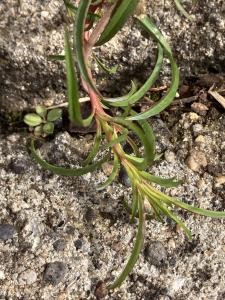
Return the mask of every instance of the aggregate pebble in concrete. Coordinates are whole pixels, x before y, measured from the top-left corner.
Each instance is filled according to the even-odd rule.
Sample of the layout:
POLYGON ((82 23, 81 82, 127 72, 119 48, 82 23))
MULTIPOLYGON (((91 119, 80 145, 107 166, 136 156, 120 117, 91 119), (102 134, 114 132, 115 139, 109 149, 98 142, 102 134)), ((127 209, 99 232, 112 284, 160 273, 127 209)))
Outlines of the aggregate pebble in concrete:
MULTIPOLYGON (((49 299, 66 299, 70 300, 91 299, 105 295, 105 286, 118 276, 132 247, 137 224, 129 224, 129 216, 123 208, 121 199, 130 197, 130 188, 115 182, 105 190, 98 192, 94 186, 107 178, 102 170, 76 178, 57 176, 40 168, 30 156, 27 150, 28 138, 21 134, 19 136, 20 143, 14 142, 19 135, 5 134, 0 137, 0 190, 1 224, 14 224, 17 234, 6 241, 0 241, 0 262, 1 298, 49 299), (26 161, 29 168, 23 173, 15 173, 8 165, 17 159, 26 161), (50 265, 59 262, 63 264, 58 273, 54 270, 44 275, 50 265), (63 239, 67 245, 57 248, 55 242, 63 239)), ((125 300, 150 299, 158 300, 167 299, 189 300, 210 299, 214 300, 223 299, 224 290, 225 251, 224 220, 205 218, 178 210, 176 211, 193 233, 193 241, 188 241, 181 230, 167 219, 163 224, 154 220, 146 221, 145 238, 145 248, 154 241, 163 247, 165 251, 154 248, 151 255, 161 255, 163 263, 157 266, 150 262, 144 251, 127 280, 119 289, 110 292, 104 299, 116 300, 121 299, 125 300)), ((224 173, 225 161, 221 161, 225 129, 222 115, 215 120, 202 116, 193 117, 191 113, 182 113, 171 128, 159 118, 153 118, 152 122, 157 138, 157 152, 161 153, 167 148, 166 160, 163 156, 149 171, 153 174, 168 177, 176 177, 185 181, 185 185, 172 189, 165 189, 169 194, 191 204, 205 208, 224 211, 224 183, 216 185, 217 173, 212 170, 208 172, 208 166, 200 172, 194 172, 186 166, 185 161, 192 150, 204 151, 209 165, 214 166, 214 170, 220 166, 220 172, 224 173), (192 124, 196 121, 202 125, 207 143, 196 143, 192 124), (172 159, 167 159, 170 152, 174 154, 172 159)), ((71 137, 67 132, 63 132, 41 147, 41 152, 50 162, 67 166, 76 167, 86 143, 85 137, 71 137)))
MULTIPOLYGON (((63 1, 55 0, 38 1, 32 0, 2 0, 0 6, 0 72, 1 92, 0 101, 2 110, 16 113, 17 117, 19 111, 32 108, 39 103, 49 106, 65 101, 65 79, 64 64, 60 62, 49 62, 46 57, 50 54, 60 54, 64 52, 63 36, 66 14, 63 1)), ((151 16, 157 25, 169 41, 173 49, 179 65, 182 77, 190 75, 208 72, 224 72, 225 64, 224 48, 225 44, 225 5, 223 0, 198 0, 194 6, 191 0, 183 3, 186 9, 195 16, 196 21, 191 22, 179 13, 174 4, 173 0, 159 0, 155 1, 142 1, 143 10, 151 16)), ((140 28, 130 20, 120 33, 108 44, 96 50, 96 54, 100 56, 110 66, 119 65, 118 74, 113 77, 108 77, 94 63, 94 71, 98 72, 97 83, 100 89, 105 92, 111 93, 115 92, 119 94, 125 93, 130 84, 130 81, 135 79, 141 83, 145 80, 155 61, 156 44, 151 40, 144 38, 141 34, 140 28)), ((170 66, 166 64, 162 72, 161 81, 167 83, 170 79, 170 66)))
POLYGON ((7 224, 0 224, 0 240, 7 241, 7 240, 12 238, 15 233, 15 229, 13 225, 7 224))
POLYGON ((59 284, 64 278, 68 270, 66 264, 60 261, 54 261, 56 262, 48 263, 46 266, 43 277, 45 282, 55 285, 59 284))

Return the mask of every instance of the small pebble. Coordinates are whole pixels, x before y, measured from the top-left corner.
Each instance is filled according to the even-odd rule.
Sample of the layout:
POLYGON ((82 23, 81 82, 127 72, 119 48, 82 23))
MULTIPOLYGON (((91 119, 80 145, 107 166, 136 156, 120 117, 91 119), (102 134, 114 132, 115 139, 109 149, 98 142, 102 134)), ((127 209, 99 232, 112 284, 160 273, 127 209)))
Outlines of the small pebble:
POLYGON ((28 269, 30 270, 27 270, 23 272, 19 275, 18 280, 19 285, 30 285, 36 282, 37 278, 37 275, 35 271, 28 269))
POLYGON ((8 168, 13 172, 16 174, 21 174, 25 173, 26 170, 27 172, 28 166, 26 163, 26 160, 24 159, 20 159, 22 160, 14 160, 9 163, 8 168))
POLYGON ((200 151, 193 150, 190 154, 186 160, 186 163, 189 168, 193 171, 195 172, 199 171, 201 167, 206 167, 207 165, 207 161, 206 157, 204 153, 200 151))
POLYGON ((197 102, 193 102, 195 103, 192 103, 191 107, 193 111, 200 115, 204 116, 206 115, 209 108, 205 105, 203 103, 197 102))
POLYGON ((107 296, 108 292, 108 291, 107 287, 105 283, 101 281, 99 281, 96 286, 95 293, 94 293, 96 298, 99 299, 101 299, 107 296))
POLYGON ((193 122, 195 122, 199 120, 200 116, 198 114, 191 112, 188 114, 189 119, 193 122))
POLYGON ((47 99, 46 99, 43 104, 44 104, 44 106, 48 107, 53 106, 54 102, 55 101, 51 98, 47 99))
POLYGON ((0 240, 6 241, 7 240, 12 238, 16 231, 15 230, 14 226, 9 224, 0 224, 0 240))
POLYGON ((164 156, 167 162, 171 162, 171 163, 175 161, 176 157, 174 152, 167 150, 166 152, 165 150, 164 156))
POLYGON ((43 277, 45 282, 50 283, 48 284, 56 285, 60 283, 64 278, 68 270, 68 269, 65 263, 58 261, 54 261, 56 262, 48 263, 46 266, 43 277))
POLYGON ((14 143, 19 142, 17 141, 21 138, 19 134, 15 133, 12 134, 11 133, 8 137, 7 135, 7 140, 12 143, 14 143))
POLYGON ((152 265, 159 267, 164 264, 167 258, 167 252, 164 246, 161 242, 157 241, 152 241, 154 242, 151 242, 145 247, 144 254, 147 261, 152 265))
POLYGON ((216 186, 220 186, 224 184, 225 184, 225 176, 219 176, 215 178, 215 180, 216 186))
POLYGON ((200 143, 204 144, 205 142, 205 137, 202 135, 198 135, 196 139, 195 140, 196 143, 200 143))
POLYGON ((107 162, 106 162, 102 164, 102 169, 104 173, 106 176, 110 176, 112 172, 113 168, 113 165, 111 163, 107 162))
POLYGON ((203 126, 200 124, 194 124, 192 128, 194 136, 196 136, 200 134, 203 130, 203 126))
POLYGON ((79 239, 78 239, 74 241, 74 245, 76 248, 76 250, 78 250, 82 248, 82 241, 79 239))
POLYGON ((49 16, 49 12, 47 11, 42 11, 41 14, 42 19, 43 18, 47 18, 49 16))
POLYGON ((57 251, 63 251, 65 249, 66 245, 66 241, 63 239, 60 239, 56 240, 53 244, 53 248, 57 251))
POLYGON ((5 279, 5 275, 4 271, 0 270, 0 280, 4 280, 5 279))
POLYGON ((174 240, 175 239, 169 239, 168 244, 169 248, 174 249, 176 248, 176 244, 174 240))
POLYGON ((119 174, 119 178, 120 184, 121 182, 124 186, 129 187, 131 186, 130 180, 125 170, 123 169, 125 168, 121 168, 119 174))
POLYGON ((86 221, 91 223, 92 222, 96 219, 96 214, 94 210, 90 207, 88 207, 85 212, 84 214, 84 218, 86 221))

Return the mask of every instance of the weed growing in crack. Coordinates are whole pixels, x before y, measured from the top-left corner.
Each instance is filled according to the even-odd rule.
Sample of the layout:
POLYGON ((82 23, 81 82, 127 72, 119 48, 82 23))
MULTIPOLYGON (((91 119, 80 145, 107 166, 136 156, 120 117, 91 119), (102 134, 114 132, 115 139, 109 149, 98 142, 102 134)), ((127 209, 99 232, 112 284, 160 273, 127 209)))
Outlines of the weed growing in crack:
MULTIPOLYGON (((175 187, 182 183, 174 178, 166 179, 150 174, 145 170, 154 163, 156 157, 155 144, 155 137, 151 127, 147 120, 151 117, 157 115, 170 105, 176 94, 179 83, 179 71, 170 46, 150 18, 145 15, 135 16, 135 20, 143 30, 144 34, 157 42, 158 53, 155 65, 152 72, 143 85, 138 88, 133 81, 129 94, 116 98, 106 98, 100 92, 92 75, 91 64, 93 58, 106 71, 115 73, 116 69, 110 70, 92 53, 94 47, 98 47, 108 42, 122 28, 129 16, 133 15, 139 0, 133 0, 110 0, 106 1, 102 0, 95 1, 91 0, 80 1, 77 8, 69 1, 64 0, 70 20, 74 18, 73 33, 73 47, 71 47, 69 29, 65 27, 65 55, 51 55, 51 59, 65 60, 66 66, 68 97, 68 109, 70 121, 79 126, 89 126, 94 119, 96 123, 96 134, 92 149, 83 163, 82 167, 77 169, 65 168, 53 165, 44 160, 35 146, 35 139, 31 144, 31 152, 38 163, 44 168, 60 175, 71 176, 79 176, 98 169, 105 161, 113 159, 113 170, 108 179, 96 188, 103 189, 110 185, 117 176, 121 167, 127 172, 132 188, 133 194, 131 204, 126 204, 126 208, 130 212, 132 223, 135 218, 139 218, 136 240, 131 254, 125 267, 117 279, 108 288, 113 289, 120 286, 134 267, 143 245, 145 220, 149 212, 146 212, 144 202, 149 202, 151 209, 151 214, 160 221, 166 216, 172 219, 182 228, 189 239, 191 239, 191 233, 185 225, 176 215, 174 211, 175 207, 182 208, 190 212, 211 217, 225 217, 225 212, 215 212, 194 207, 161 192, 152 186, 153 182, 165 187, 175 187), (137 113, 133 107, 149 90, 158 78, 163 64, 163 58, 167 58, 170 62, 172 79, 170 87, 164 96, 145 112, 137 113), (92 109, 90 116, 84 119, 81 112, 78 85, 78 75, 79 73, 82 86, 90 101, 92 109), (138 137, 144 149, 144 155, 142 156, 134 140, 133 135, 138 137), (100 150, 108 150, 107 155, 100 160, 94 160, 100 150), (128 155, 123 147, 124 141, 131 146, 133 153, 128 155), (111 107, 117 108, 117 113, 112 115, 111 107)), ((46 114, 42 116, 38 111, 33 125, 27 121, 28 116, 24 118, 30 126, 39 126, 46 114)), ((174 1, 183 14, 187 14, 180 5, 179 1, 174 1)))

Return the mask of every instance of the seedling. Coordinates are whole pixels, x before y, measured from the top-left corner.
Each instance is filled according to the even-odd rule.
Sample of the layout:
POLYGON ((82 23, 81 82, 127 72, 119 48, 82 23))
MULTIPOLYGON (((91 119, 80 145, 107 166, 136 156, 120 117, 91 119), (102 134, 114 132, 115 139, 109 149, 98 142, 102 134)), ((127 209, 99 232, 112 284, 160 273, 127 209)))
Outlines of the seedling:
POLYGON ((26 114, 24 118, 24 122, 29 126, 34 128, 34 135, 37 136, 41 136, 45 137, 54 133, 54 122, 58 120, 62 117, 62 111, 60 108, 56 108, 48 111, 46 110, 48 109, 43 106, 39 105, 36 108, 36 113, 32 113, 26 114))
MULTIPOLYGON (((44 160, 35 146, 34 139, 31 145, 31 152, 38 163, 44 168, 60 175, 71 176, 79 176, 98 169, 105 161, 113 159, 113 170, 107 181, 99 185, 97 189, 103 189, 110 185, 117 176, 121 167, 127 172, 132 188, 132 200, 125 205, 131 216, 132 223, 136 217, 139 221, 136 238, 132 252, 125 267, 117 279, 108 287, 112 289, 120 286, 134 267, 143 246, 145 221, 148 214, 161 221, 165 215, 175 221, 183 230, 187 237, 191 240, 191 233, 185 225, 175 214, 176 207, 205 216, 214 217, 225 217, 225 212, 216 212, 194 207, 179 200, 163 193, 152 186, 152 182, 165 187, 175 187, 182 183, 174 178, 166 179, 147 173, 146 169, 153 164, 156 156, 155 145, 155 137, 150 124, 147 120, 151 117, 157 115, 170 105, 176 94, 179 82, 179 72, 171 48, 161 33, 150 18, 145 15, 136 16, 135 19, 146 36, 155 40, 157 44, 157 57, 155 65, 150 75, 142 86, 138 87, 132 81, 130 91, 127 95, 116 98, 106 98, 101 94, 93 77, 91 68, 93 56, 92 52, 94 47, 98 47, 108 42, 122 28, 129 16, 133 15, 139 0, 107 0, 94 0, 81 0, 76 8, 70 1, 64 1, 70 17, 75 19, 73 27, 73 48, 71 44, 69 30, 65 27, 65 54, 57 58, 61 60, 65 59, 67 80, 69 120, 77 126, 89 126, 94 119, 96 123, 96 134, 92 149, 80 168, 76 169, 66 168, 53 165, 44 160), (171 67, 171 84, 166 94, 150 108, 144 112, 138 113, 134 110, 134 105, 141 100, 154 84, 158 77, 163 64, 164 57, 169 60, 171 67), (78 87, 78 75, 80 78, 83 89, 89 97, 92 109, 90 116, 84 119, 81 112, 78 87), (98 152, 104 149, 108 151, 107 155, 99 160, 95 159, 98 152), (123 147, 124 143, 130 144, 133 154, 127 154, 123 147), (142 152, 133 138, 134 134, 139 139, 143 147, 142 152), (148 202, 151 208, 150 212, 145 210, 145 202, 148 202), (117 108, 117 113, 113 115, 110 109, 112 107, 117 108)), ((37 110, 37 114, 26 116, 25 121, 31 126, 39 126, 45 122, 46 112, 37 110)))

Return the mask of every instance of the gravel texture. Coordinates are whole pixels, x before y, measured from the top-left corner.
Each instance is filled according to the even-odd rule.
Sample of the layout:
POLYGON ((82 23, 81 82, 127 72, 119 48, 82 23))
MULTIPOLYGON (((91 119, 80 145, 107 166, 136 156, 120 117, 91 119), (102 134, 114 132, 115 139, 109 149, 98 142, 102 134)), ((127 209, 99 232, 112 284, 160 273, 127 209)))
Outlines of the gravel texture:
MULTIPOLYGON (((27 0, 1 0, 0 5, 0 95, 1 111, 14 112, 17 117, 19 111, 32 108, 38 103, 49 105, 65 101, 65 78, 63 62, 48 62, 46 56, 50 54, 61 54, 63 50, 63 27, 65 23, 65 11, 62 1, 50 0, 43 1, 27 0)), ((224 72, 225 64, 224 48, 225 44, 225 5, 223 0, 198 0, 195 5, 191 5, 191 1, 184 1, 184 5, 196 18, 196 22, 190 22, 177 11, 172 0, 159 0, 157 1, 143 1, 139 11, 143 11, 149 13, 172 45, 179 64, 182 76, 197 74, 210 71, 224 72)), ((119 71, 117 75, 106 80, 106 76, 95 66, 95 70, 99 73, 97 80, 100 89, 108 94, 115 92, 121 94, 121 82, 127 87, 132 79, 143 81, 148 73, 155 60, 155 44, 141 36, 140 31, 134 23, 130 22, 122 31, 120 35, 116 36, 108 45, 96 50, 100 57, 111 65, 119 64, 119 71)), ((168 82, 170 77, 169 67, 166 65, 162 73, 161 81, 168 82)))
MULTIPOLYGON (((123 208, 122 199, 131 195, 129 183, 124 173, 106 190, 96 191, 95 186, 107 178, 107 166, 93 173, 77 178, 57 176, 40 168, 31 157, 28 149, 29 137, 20 126, 13 132, 0 127, 0 299, 87 300, 102 299, 121 300, 223 300, 225 296, 225 241, 224 220, 205 218, 179 210, 179 214, 193 234, 193 240, 189 242, 178 226, 166 218, 164 224, 153 220, 146 221, 145 244, 139 260, 134 269, 120 289, 108 293, 106 287, 120 272, 133 244, 137 223, 130 225, 128 213, 123 208)), ((18 120, 24 110, 32 108, 38 103, 49 105, 65 101, 65 76, 62 63, 47 62, 45 55, 63 52, 63 25, 65 21, 65 13, 61 1, 3 0, 0 5, 0 110, 3 116, 18 120)), ((169 194, 193 205, 216 210, 225 210, 225 114, 221 107, 206 100, 185 106, 173 106, 159 117, 153 118, 152 123, 157 139, 157 153, 165 153, 151 169, 151 173, 165 177, 176 177, 185 181, 184 185, 173 189, 165 189, 169 194)), ((190 23, 179 14, 169 0, 151 1, 147 6, 143 0, 141 9, 151 12, 157 24, 172 43, 183 77, 207 71, 224 72, 224 1, 200 1, 193 7, 188 0, 183 2, 196 17, 196 23, 190 23)), ((122 67, 117 76, 106 80, 101 71, 98 76, 98 84, 105 93, 121 92, 121 77, 126 74, 124 83, 128 83, 132 77, 142 81, 151 62, 147 57, 155 50, 152 43, 141 37, 135 25, 131 23, 108 46, 97 50, 108 62, 110 58, 122 67)), ((85 152, 91 147, 93 135, 72 134, 62 130, 40 147, 41 154, 54 164, 77 167, 85 152)), ((162 80, 169 81, 169 69, 164 67, 162 80)))
MULTIPOLYGON (((136 266, 122 287, 107 295, 106 284, 118 275, 132 246, 136 225, 129 224, 129 216, 124 210, 121 202, 124 196, 129 197, 130 189, 117 181, 105 190, 100 192, 96 191, 95 185, 107 177, 102 170, 77 178, 61 177, 42 170, 32 159, 27 150, 28 139, 22 134, 14 133, 1 135, 0 142, 0 203, 1 207, 0 246, 0 294, 2 299, 75 299, 118 299, 131 300, 142 299, 167 300, 171 299, 200 300, 220 300, 224 299, 225 249, 224 220, 206 218, 180 211, 178 212, 193 233, 193 240, 189 241, 175 224, 169 220, 162 224, 155 221, 147 221, 145 246, 136 266), (24 172, 15 172, 11 162, 24 161, 24 172)), ((175 176, 184 180, 185 184, 179 188, 167 189, 168 193, 189 203, 206 208, 224 210, 224 177, 225 171, 224 146, 224 114, 215 119, 197 115, 192 112, 183 112, 178 109, 175 115, 166 122, 157 117, 152 120, 157 137, 157 146, 158 152, 166 151, 164 157, 156 163, 150 172, 167 177, 175 176), (194 151, 201 151, 207 159, 207 165, 203 165, 197 170, 192 171, 186 164, 186 158, 194 151), (197 141, 193 129, 196 122, 202 125, 204 138, 201 142, 197 141)), ((76 167, 80 158, 79 154, 91 141, 84 136, 71 137, 66 131, 56 135, 54 139, 41 147, 42 155, 47 156, 50 161, 57 164, 76 167)))

